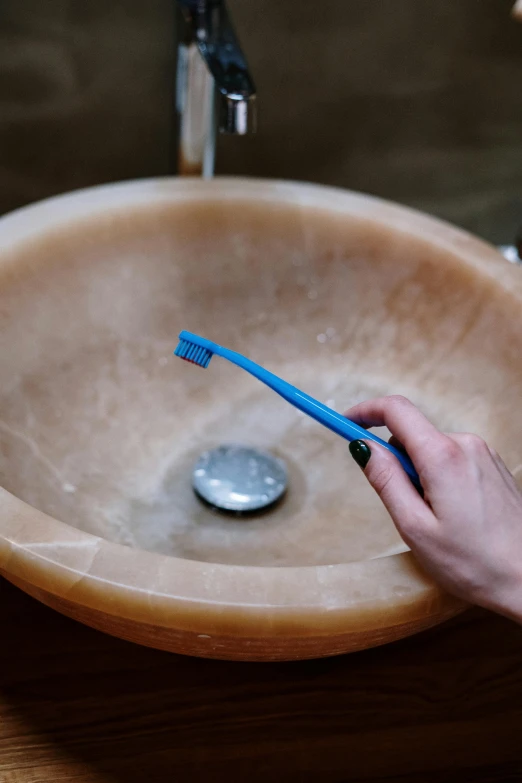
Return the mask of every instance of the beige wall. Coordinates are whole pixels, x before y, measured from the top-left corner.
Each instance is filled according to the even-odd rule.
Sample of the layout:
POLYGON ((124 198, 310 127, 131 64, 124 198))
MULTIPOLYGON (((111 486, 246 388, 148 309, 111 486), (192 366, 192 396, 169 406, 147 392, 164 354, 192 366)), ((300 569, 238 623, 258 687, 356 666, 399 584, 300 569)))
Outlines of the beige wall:
MULTIPOLYGON (((220 138, 218 164, 219 172, 305 179, 355 188, 405 202, 442 215, 496 241, 509 240, 522 216, 522 27, 510 19, 510 0, 229 0, 234 18, 259 88, 259 133, 250 139, 220 138)), ((169 168, 171 80, 173 65, 171 0, 3 0, 0 13, 0 209, 5 210, 55 192, 102 181, 168 172, 169 168)))

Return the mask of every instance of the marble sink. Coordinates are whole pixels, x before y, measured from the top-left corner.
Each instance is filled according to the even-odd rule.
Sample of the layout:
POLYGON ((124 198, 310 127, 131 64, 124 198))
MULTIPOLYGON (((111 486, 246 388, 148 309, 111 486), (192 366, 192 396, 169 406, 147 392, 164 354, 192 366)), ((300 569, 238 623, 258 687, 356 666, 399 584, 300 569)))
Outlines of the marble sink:
POLYGON ((242 352, 339 411, 367 397, 392 393, 408 395, 440 428, 478 432, 499 451, 515 475, 522 475, 522 428, 517 413, 522 395, 522 270, 506 262, 494 248, 460 230, 422 214, 366 196, 318 186, 259 180, 158 179, 105 186, 65 195, 18 211, 0 219, 0 574, 36 598, 89 626, 142 644, 195 656, 252 660, 287 660, 333 655, 393 641, 439 623, 465 608, 423 574, 349 454, 346 442, 309 419, 247 374, 216 357, 205 371, 172 357, 180 329, 189 329, 242 352), (202 504, 191 490, 191 471, 200 453, 226 442, 265 448, 286 462, 290 479, 287 497, 267 514, 239 518, 218 513, 202 504))

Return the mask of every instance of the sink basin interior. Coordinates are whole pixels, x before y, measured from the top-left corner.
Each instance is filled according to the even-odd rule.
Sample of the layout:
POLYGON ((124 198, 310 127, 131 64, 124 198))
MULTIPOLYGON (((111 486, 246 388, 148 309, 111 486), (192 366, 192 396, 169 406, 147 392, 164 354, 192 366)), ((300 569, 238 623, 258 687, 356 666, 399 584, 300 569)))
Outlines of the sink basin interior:
POLYGON ((339 411, 364 398, 391 393, 409 395, 439 427, 449 430, 471 430, 487 437, 516 472, 521 464, 521 439, 511 415, 522 392, 520 357, 522 338, 506 303, 487 276, 455 264, 449 250, 372 220, 302 206, 231 199, 223 202, 207 200, 107 210, 23 244, 4 256, 0 292, 0 339, 3 369, 0 384, 0 484, 26 502, 71 526, 128 546, 199 561, 262 566, 332 564, 376 558, 406 550, 386 512, 350 458, 346 442, 303 415, 244 372, 215 357, 206 371, 172 357, 179 330, 186 328, 242 352, 339 411), (290 489, 282 504, 265 515, 238 519, 213 512, 193 496, 191 470, 201 452, 227 442, 266 448, 287 461, 290 489))

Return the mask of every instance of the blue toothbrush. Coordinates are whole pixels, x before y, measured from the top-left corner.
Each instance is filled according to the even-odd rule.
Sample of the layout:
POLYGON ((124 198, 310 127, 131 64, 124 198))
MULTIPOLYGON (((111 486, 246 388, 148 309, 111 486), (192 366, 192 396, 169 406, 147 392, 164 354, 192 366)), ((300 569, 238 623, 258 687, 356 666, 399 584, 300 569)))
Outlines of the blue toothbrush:
POLYGON ((225 348, 211 341, 186 331, 182 331, 179 336, 179 343, 174 353, 181 358, 204 368, 208 367, 213 354, 220 356, 245 370, 268 386, 293 405, 348 441, 364 439, 378 443, 394 454, 415 486, 421 491, 418 475, 409 457, 385 441, 326 406, 237 352, 225 348))

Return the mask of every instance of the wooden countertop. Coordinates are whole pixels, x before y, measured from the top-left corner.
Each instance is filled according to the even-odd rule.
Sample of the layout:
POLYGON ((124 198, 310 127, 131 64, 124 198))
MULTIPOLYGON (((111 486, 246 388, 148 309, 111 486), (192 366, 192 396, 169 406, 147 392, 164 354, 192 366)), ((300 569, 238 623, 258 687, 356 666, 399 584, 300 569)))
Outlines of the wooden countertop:
POLYGON ((186 658, 143 648, 98 633, 59 615, 0 579, 0 783, 154 783, 194 781, 285 781, 392 783, 505 783, 522 780, 522 627, 476 609, 439 628, 387 647, 332 659, 288 664, 240 664, 186 658))

